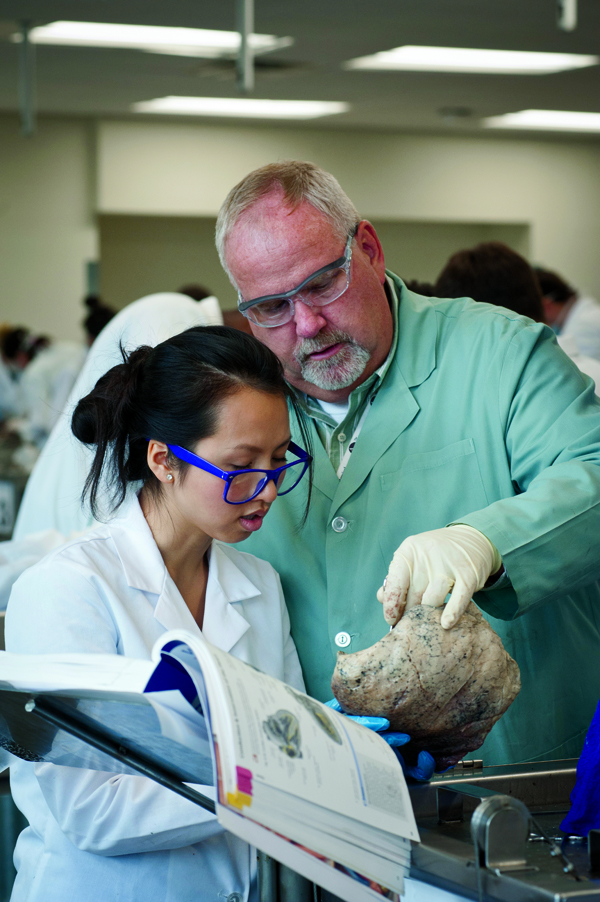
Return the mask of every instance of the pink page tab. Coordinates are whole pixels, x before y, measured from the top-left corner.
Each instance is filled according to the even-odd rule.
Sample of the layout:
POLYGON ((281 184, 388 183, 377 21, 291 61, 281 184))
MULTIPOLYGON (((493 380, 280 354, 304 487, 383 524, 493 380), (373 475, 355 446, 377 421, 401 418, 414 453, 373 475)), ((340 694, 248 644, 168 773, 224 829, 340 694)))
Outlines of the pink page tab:
POLYGON ((247 794, 248 796, 252 796, 252 772, 244 767, 236 767, 237 775, 237 783, 238 791, 247 794))

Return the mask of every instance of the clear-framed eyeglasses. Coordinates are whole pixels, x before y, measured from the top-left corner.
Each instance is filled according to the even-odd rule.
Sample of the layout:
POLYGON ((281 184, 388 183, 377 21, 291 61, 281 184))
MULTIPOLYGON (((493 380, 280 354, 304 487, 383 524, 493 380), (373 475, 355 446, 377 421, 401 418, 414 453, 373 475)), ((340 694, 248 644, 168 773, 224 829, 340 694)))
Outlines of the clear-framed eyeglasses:
POLYGON ((278 495, 285 495, 294 489, 305 474, 312 459, 308 453, 293 442, 289 442, 288 451, 299 458, 273 470, 246 469, 231 471, 225 471, 186 449, 180 446, 167 443, 167 447, 177 458, 225 481, 223 500, 229 504, 243 504, 257 497, 271 479, 275 484, 278 495), (285 479, 286 483, 285 491, 280 491, 285 479))
POLYGON ((352 243, 358 228, 358 223, 348 237, 343 256, 321 268, 309 276, 297 287, 281 294, 262 296, 245 302, 238 290, 238 308, 242 314, 255 324, 262 327, 273 328, 289 322, 294 316, 294 305, 297 300, 311 307, 324 307, 341 297, 349 286, 351 278, 352 243))

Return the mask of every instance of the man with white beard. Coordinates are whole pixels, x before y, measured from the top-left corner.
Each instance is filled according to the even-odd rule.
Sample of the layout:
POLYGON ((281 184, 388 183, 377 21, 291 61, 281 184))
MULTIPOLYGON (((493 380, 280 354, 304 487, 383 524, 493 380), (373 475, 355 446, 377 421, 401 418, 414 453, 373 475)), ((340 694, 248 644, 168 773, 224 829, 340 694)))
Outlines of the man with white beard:
POLYGON ((477 753, 488 764, 578 756, 600 693, 598 608, 600 596, 600 408, 591 384, 560 352, 549 329, 509 311, 461 299, 424 298, 409 291, 395 274, 385 269, 383 250, 373 226, 359 214, 332 175, 309 163, 290 161, 261 167, 232 188, 217 221, 217 247, 254 334, 278 355, 305 414, 313 440, 314 488, 307 524, 299 529, 304 491, 283 497, 269 523, 249 541, 249 551, 270 561, 280 574, 308 690, 316 698, 328 699, 337 650, 353 651, 373 645, 387 629, 375 600, 377 594, 390 625, 414 604, 446 605, 441 624, 451 630, 473 597, 522 669, 523 691, 477 753))

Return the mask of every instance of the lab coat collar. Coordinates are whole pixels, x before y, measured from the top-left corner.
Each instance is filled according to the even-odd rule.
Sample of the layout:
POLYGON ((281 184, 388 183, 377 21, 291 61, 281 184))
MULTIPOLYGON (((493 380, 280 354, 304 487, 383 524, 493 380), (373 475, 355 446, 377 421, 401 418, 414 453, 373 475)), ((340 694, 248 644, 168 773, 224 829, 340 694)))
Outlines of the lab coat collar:
MULTIPOLYGON (((175 584, 170 576, 141 509, 138 499, 134 497, 122 515, 109 523, 110 532, 130 587, 157 596, 154 612, 154 617, 167 629, 186 629, 195 633, 199 628, 175 584)), ((214 541, 210 550, 209 568, 204 619, 202 632, 205 638, 225 651, 229 651, 249 628, 249 623, 234 603, 258 597, 262 594, 234 562, 238 553, 214 541)))
POLYGON ((398 344, 393 365, 401 372, 406 385, 412 388, 417 386, 426 380, 435 368, 438 337, 438 330, 436 312, 432 299, 416 294, 408 289, 395 274, 388 272, 388 276, 393 283, 399 300, 398 317, 398 344))
POLYGON ((243 615, 243 604, 238 603, 260 597, 260 591, 235 563, 235 558, 240 553, 214 540, 210 552, 210 560, 203 627, 202 631, 204 638, 226 651, 230 650, 248 630, 250 625, 243 615))
POLYGON ((108 526, 123 568, 128 585, 132 588, 158 595, 162 593, 168 572, 154 538, 140 506, 138 498, 134 496, 126 504, 120 515, 109 522, 108 526))
MULTIPOLYGON (((314 487, 321 491, 328 498, 333 499, 338 488, 339 480, 332 463, 315 429, 313 431, 312 451, 313 459, 313 481, 314 487)), ((298 441, 302 442, 300 436, 298 441)), ((304 477, 307 481, 308 476, 304 477)))

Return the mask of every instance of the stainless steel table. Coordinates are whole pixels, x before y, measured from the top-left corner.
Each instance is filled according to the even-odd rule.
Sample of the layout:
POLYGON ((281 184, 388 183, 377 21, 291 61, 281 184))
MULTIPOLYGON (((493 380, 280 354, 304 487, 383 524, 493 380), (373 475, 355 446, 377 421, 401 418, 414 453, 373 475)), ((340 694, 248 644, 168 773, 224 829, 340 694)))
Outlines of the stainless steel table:
POLYGON ((422 841, 413 845, 411 876, 434 887, 438 887, 468 899, 482 898, 502 902, 594 902, 600 902, 600 874, 591 870, 586 841, 564 838, 558 827, 568 809, 570 793, 575 783, 577 759, 507 767, 457 768, 452 772, 437 777, 429 784, 412 787, 410 791, 422 841), (471 821, 476 808, 494 794, 521 801, 535 821, 522 839, 522 861, 515 861, 511 830, 500 828, 495 835, 497 866, 487 866, 482 851, 477 855, 471 831, 471 821), (542 833, 555 839, 554 850, 543 838, 542 833), (567 860, 574 867, 575 873, 564 873, 567 860))

